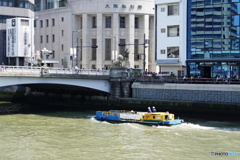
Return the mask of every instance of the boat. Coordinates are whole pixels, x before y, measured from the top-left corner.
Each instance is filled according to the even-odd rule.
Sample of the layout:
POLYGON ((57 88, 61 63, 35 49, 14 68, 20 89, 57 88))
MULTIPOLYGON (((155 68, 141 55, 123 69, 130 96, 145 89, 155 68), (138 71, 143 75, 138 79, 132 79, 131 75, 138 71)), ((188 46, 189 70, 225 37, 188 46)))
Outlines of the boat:
POLYGON ((175 115, 171 113, 167 112, 144 112, 136 111, 130 110, 132 111, 120 110, 110 110, 108 111, 97 111, 95 116, 94 118, 99 121, 106 121, 112 123, 136 123, 146 125, 150 125, 150 126, 154 125, 161 126, 171 126, 180 124, 184 122, 184 120, 179 118, 175 119, 175 115))

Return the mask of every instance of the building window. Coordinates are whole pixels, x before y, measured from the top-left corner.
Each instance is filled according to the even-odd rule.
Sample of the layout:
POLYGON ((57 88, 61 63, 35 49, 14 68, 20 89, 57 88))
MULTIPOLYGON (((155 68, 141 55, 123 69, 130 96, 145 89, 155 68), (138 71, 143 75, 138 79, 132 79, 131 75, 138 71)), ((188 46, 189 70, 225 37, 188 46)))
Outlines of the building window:
POLYGON ((62 36, 64 36, 64 30, 62 30, 62 36))
MULTIPOLYGON (((96 60, 96 55, 97 49, 96 48, 92 48, 92 60, 96 60)), ((97 44, 97 40, 96 39, 92 39, 92 46, 96 46, 97 44)))
POLYGON ((161 8, 161 12, 165 12, 165 8, 161 8))
POLYGON ((64 21, 64 17, 61 17, 61 21, 63 22, 64 21))
POLYGON ((176 26, 168 26, 168 37, 178 37, 179 35, 179 26, 178 25, 176 26))
POLYGON ((126 27, 125 24, 125 17, 120 17, 120 28, 125 28, 126 27))
POLYGON ((96 69, 96 65, 92 65, 92 69, 96 69))
POLYGON ((46 43, 48 43, 48 40, 49 36, 47 34, 46 36, 46 43))
POLYGON ((134 60, 139 60, 139 41, 140 40, 136 39, 134 41, 134 60))
POLYGON ((165 54, 165 50, 163 49, 159 52, 161 52, 161 54, 165 54))
POLYGON ((43 43, 43 36, 40 36, 40 43, 43 43))
POLYGON ((52 58, 55 58, 55 52, 56 51, 52 50, 52 58))
MULTIPOLYGON (((120 55, 124 56, 125 54, 125 47, 124 46, 120 46, 119 51, 120 51, 120 55)), ((120 39, 120 44, 125 44, 125 39, 120 39)))
POLYGON ((170 4, 172 5, 168 5, 168 14, 169 16, 174 15, 179 15, 179 5, 177 4, 170 4))
POLYGON ((105 24, 105 28, 111 28, 111 17, 110 16, 106 17, 105 21, 106 20, 105 24))
POLYGON ((96 22, 97 24, 96 20, 96 17, 92 17, 92 28, 96 28, 97 27, 96 22))
POLYGON ((111 39, 105 39, 105 60, 111 60, 111 39))
POLYGON ((64 49, 64 45, 62 43, 61 48, 62 52, 64 49))
POLYGON ((43 26, 43 22, 44 21, 40 20, 40 25, 41 29, 43 26))
POLYGON ((167 58, 179 58, 179 47, 168 47, 167 50, 167 58))
POLYGON ((165 33, 165 28, 162 28, 161 31, 161 33, 165 33))
POLYGON ((50 26, 49 25, 49 20, 47 18, 46 23, 46 27, 50 26))
POLYGON ((139 27, 139 17, 135 17, 135 29, 138 29, 139 27))
POLYGON ((55 26, 55 19, 53 17, 52 22, 52 26, 55 26))
POLYGON ((53 33, 52 38, 52 42, 55 42, 55 35, 53 33))

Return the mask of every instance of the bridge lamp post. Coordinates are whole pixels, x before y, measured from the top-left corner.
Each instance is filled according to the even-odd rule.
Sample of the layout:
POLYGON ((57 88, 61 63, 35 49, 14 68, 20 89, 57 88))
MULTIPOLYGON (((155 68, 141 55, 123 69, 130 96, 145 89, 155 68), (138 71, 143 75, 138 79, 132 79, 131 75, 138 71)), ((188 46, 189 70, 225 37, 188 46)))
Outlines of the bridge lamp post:
MULTIPOLYGON (((74 32, 79 33, 80 33, 80 30, 75 30, 77 31, 72 31, 72 55, 70 55, 70 60, 72 61, 72 65, 73 67, 74 53, 74 32)), ((75 58, 76 60, 76 65, 78 65, 78 53, 77 52, 79 51, 76 51, 76 55, 75 53, 76 57, 75 58)), ((78 50, 78 46, 77 48, 78 44, 78 37, 77 35, 76 49, 77 50, 78 50)))
POLYGON ((50 51, 45 48, 42 48, 44 49, 40 51, 42 52, 44 59, 44 67, 47 67, 46 62, 46 56, 50 56, 48 55, 52 54, 52 51, 50 51))
MULTIPOLYGON (((143 45, 143 57, 140 59, 143 59, 143 69, 145 72, 146 61, 145 63, 146 59, 145 50, 147 48, 146 44, 148 44, 148 43, 145 37, 145 33, 144 36, 144 40, 143 44, 117 44, 121 47, 129 45, 143 45)), ((125 55, 127 51, 128 51, 126 48, 125 53, 125 55)))

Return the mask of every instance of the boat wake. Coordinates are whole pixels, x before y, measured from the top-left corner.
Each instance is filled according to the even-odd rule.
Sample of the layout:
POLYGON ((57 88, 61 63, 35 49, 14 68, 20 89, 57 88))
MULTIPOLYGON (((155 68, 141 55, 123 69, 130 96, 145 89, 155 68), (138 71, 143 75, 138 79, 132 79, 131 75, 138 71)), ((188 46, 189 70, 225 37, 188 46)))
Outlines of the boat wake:
POLYGON ((187 129, 200 130, 207 130, 224 131, 240 131, 240 127, 238 126, 232 126, 228 125, 228 126, 223 124, 220 122, 216 123, 215 121, 213 124, 209 122, 207 123, 201 124, 185 123, 175 126, 172 126, 173 129, 176 128, 187 130, 187 129))

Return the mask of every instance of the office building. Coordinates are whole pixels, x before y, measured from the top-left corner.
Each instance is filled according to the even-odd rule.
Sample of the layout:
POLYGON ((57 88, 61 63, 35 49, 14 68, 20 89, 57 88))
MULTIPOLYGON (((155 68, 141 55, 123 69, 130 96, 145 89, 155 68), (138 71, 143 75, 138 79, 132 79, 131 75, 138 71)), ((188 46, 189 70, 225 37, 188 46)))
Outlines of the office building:
POLYGON ((13 0, 0 0, 0 63, 8 64, 10 60, 6 55, 7 53, 7 46, 6 41, 7 37, 6 32, 6 23, 7 19, 19 17, 20 18, 28 18, 33 19, 34 17, 34 0, 17 0, 19 1, 13 0))
POLYGON ((239 1, 225 0, 188 0, 184 1, 178 0, 155 0, 156 26, 156 60, 160 66, 163 66, 165 70, 171 70, 170 66, 174 66, 171 71, 177 74, 183 67, 184 74, 190 76, 202 76, 207 78, 219 76, 227 78, 239 77, 240 53, 239 43, 240 15, 239 17, 240 9, 240 5, 239 1), (174 51, 178 55, 169 56, 170 51, 168 47, 177 46, 176 42, 179 44, 179 52, 174 51), (181 65, 177 66, 177 62, 182 62, 181 65), (175 38, 179 37, 178 42, 175 38), (175 39, 171 38, 173 34, 175 39), (167 15, 165 18, 163 14, 167 15), (165 23, 168 25, 164 27, 165 23))
POLYGON ((125 66, 131 68, 145 68, 151 71, 156 71, 156 68, 154 56, 154 0, 126 0, 104 1, 92 0, 94 1, 84 0, 69 0, 67 1, 50 1, 53 3, 44 3, 47 1, 41 1, 41 11, 36 12, 37 22, 37 26, 35 29, 35 43, 37 52, 41 51, 44 47, 53 51, 53 54, 48 57, 48 60, 58 61, 60 62, 52 65, 55 67, 72 67, 76 65, 81 68, 89 69, 106 68, 110 67, 119 54, 123 55, 126 60, 125 66), (144 53, 145 55, 145 64, 144 61, 144 53))
POLYGON ((187 35, 186 28, 187 22, 186 15, 187 17, 186 9, 187 5, 187 1, 171 0, 155 0, 155 23, 156 27, 155 32, 156 39, 155 40, 155 56, 157 65, 160 67, 160 72, 167 74, 172 73, 177 76, 184 75, 186 68, 186 51, 187 47, 186 46, 187 35))

